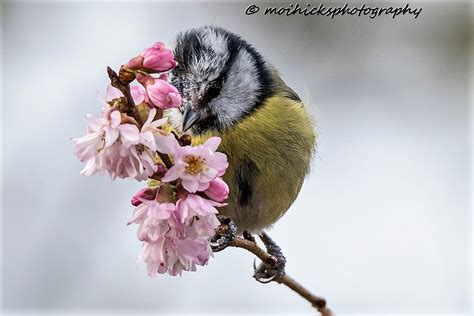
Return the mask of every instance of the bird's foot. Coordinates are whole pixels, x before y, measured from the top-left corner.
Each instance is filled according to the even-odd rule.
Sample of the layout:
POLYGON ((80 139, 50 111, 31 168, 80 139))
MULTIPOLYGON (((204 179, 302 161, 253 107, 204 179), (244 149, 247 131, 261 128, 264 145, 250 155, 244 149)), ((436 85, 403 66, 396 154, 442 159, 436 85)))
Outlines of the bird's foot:
POLYGON ((230 217, 225 216, 221 215, 217 215, 218 219, 222 223, 217 227, 215 235, 210 238, 210 245, 213 252, 218 252, 223 250, 228 247, 231 242, 235 237, 237 232, 237 227, 231 219, 230 217))
POLYGON ((273 256, 276 260, 275 264, 271 266, 262 262, 257 268, 254 260, 254 277, 258 282, 263 283, 268 283, 276 279, 277 279, 285 274, 285 269, 286 259, 282 253, 281 248, 263 231, 259 236, 262 241, 265 245, 268 253, 273 256))
POLYGON ((246 231, 244 231, 243 234, 244 239, 248 240, 255 243, 256 242, 255 239, 250 232, 246 231))

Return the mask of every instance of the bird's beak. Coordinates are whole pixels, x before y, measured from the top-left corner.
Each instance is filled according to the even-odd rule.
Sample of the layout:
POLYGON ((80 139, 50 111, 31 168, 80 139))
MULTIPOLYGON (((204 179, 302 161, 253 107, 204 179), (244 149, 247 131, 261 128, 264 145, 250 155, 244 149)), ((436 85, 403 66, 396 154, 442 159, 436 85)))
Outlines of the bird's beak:
POLYGON ((182 129, 183 127, 183 132, 188 130, 198 122, 202 119, 199 113, 193 109, 192 108, 191 106, 187 106, 185 109, 183 116, 183 124, 182 129))

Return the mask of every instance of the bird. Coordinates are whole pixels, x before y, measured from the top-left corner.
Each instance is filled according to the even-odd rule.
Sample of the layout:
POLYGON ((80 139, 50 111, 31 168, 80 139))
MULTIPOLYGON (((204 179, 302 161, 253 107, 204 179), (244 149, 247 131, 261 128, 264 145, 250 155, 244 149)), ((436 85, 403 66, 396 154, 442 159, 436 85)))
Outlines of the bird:
MULTIPOLYGON (((273 275, 263 274, 261 269, 259 279, 264 280, 263 276, 272 277, 283 272, 285 259, 279 248, 266 233, 286 212, 295 200, 309 171, 316 149, 317 135, 308 109, 296 92, 287 85, 278 71, 247 41, 240 36, 219 26, 204 26, 180 32, 176 37, 173 51, 177 65, 170 73, 170 80, 182 95, 182 105, 177 109, 169 109, 165 114, 172 125, 180 131, 191 133, 193 145, 201 143, 213 135, 222 138, 219 150, 227 155, 229 166, 223 178, 229 186, 227 205, 219 210, 220 215, 230 219, 236 227, 235 233, 252 238, 252 234, 258 234, 265 244, 282 263, 278 271, 273 271, 273 275)), ((224 236, 215 250, 224 249, 230 236, 224 236)))

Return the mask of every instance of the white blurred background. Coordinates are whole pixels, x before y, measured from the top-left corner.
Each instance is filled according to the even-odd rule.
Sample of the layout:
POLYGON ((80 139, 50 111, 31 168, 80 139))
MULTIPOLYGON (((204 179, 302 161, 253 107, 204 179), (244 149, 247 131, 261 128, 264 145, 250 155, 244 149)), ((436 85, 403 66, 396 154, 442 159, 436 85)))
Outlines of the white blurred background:
POLYGON ((33 312, 168 313, 314 313, 306 302, 280 284, 260 285, 252 279, 252 255, 237 248, 221 252, 197 273, 185 273, 181 278, 165 276, 149 279, 144 265, 135 263, 140 247, 135 235, 136 227, 125 225, 132 212, 130 197, 143 185, 132 181, 114 181, 97 175, 89 178, 79 175, 82 165, 73 155, 69 138, 84 135, 83 115, 101 111, 95 93, 107 86, 106 65, 116 68, 157 40, 171 41, 178 31, 207 24, 220 25, 243 36, 279 69, 291 87, 311 101, 311 109, 318 122, 319 147, 313 170, 291 210, 270 232, 288 257, 287 272, 314 292, 323 295, 337 313, 468 313, 472 310, 471 237, 471 110, 468 104, 473 82, 469 82, 469 22, 469 4, 417 3, 410 6, 424 8, 419 17, 380 17, 374 20, 364 17, 305 17, 247 16, 243 13, 248 4, 232 3, 5 3, 3 9, 3 167, 3 250, 2 259, 3 313, 33 312))

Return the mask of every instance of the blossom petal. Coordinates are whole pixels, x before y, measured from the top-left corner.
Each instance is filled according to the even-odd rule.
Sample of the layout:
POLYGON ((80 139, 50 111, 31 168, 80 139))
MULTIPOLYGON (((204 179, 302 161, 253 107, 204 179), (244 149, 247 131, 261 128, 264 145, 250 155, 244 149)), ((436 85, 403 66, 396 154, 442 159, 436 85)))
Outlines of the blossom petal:
POLYGON ((143 129, 145 129, 150 125, 156 114, 156 109, 154 108, 149 111, 147 119, 142 128, 143 129))
POLYGON ((214 180, 217 176, 218 172, 216 169, 209 167, 202 171, 201 177, 206 180, 210 181, 214 180))
POLYGON ((121 115, 119 111, 112 111, 110 114, 110 122, 111 126, 115 128, 118 127, 121 122, 121 115))
POLYGON ((137 105, 145 101, 145 93, 146 95, 145 89, 140 85, 135 86, 131 87, 130 91, 134 102, 137 105))
POLYGON ((209 182, 198 182, 198 186, 197 191, 204 191, 208 189, 210 184, 209 182))
POLYGON ((136 125, 130 124, 122 124, 118 126, 118 130, 120 131, 120 138, 122 142, 125 147, 129 147, 132 145, 138 144, 140 140, 140 133, 136 125))
POLYGON ((214 152, 216 151, 219 146, 221 142, 221 138, 219 137, 210 137, 210 138, 206 140, 206 142, 202 145, 214 152))
POLYGON ((191 193, 195 193, 197 191, 199 184, 199 182, 193 180, 183 179, 182 180, 182 184, 184 188, 185 189, 189 192, 191 193))
POLYGON ((105 146, 110 146, 118 139, 119 135, 119 131, 108 126, 104 128, 105 132, 105 146))
POLYGON ((160 153, 170 154, 174 156, 180 146, 175 137, 173 134, 166 135, 166 136, 159 134, 158 133, 155 137, 156 139, 156 143, 157 151, 162 152, 160 153))
POLYGON ((173 181, 179 178, 179 172, 177 166, 172 166, 163 177, 162 180, 162 182, 168 182, 173 181))
POLYGON ((157 120, 150 123, 150 127, 157 128, 161 126, 166 123, 168 119, 165 117, 166 118, 162 118, 157 120))
POLYGON ((124 96, 120 90, 110 85, 107 87, 106 96, 106 101, 110 101, 114 99, 119 98, 124 96))

